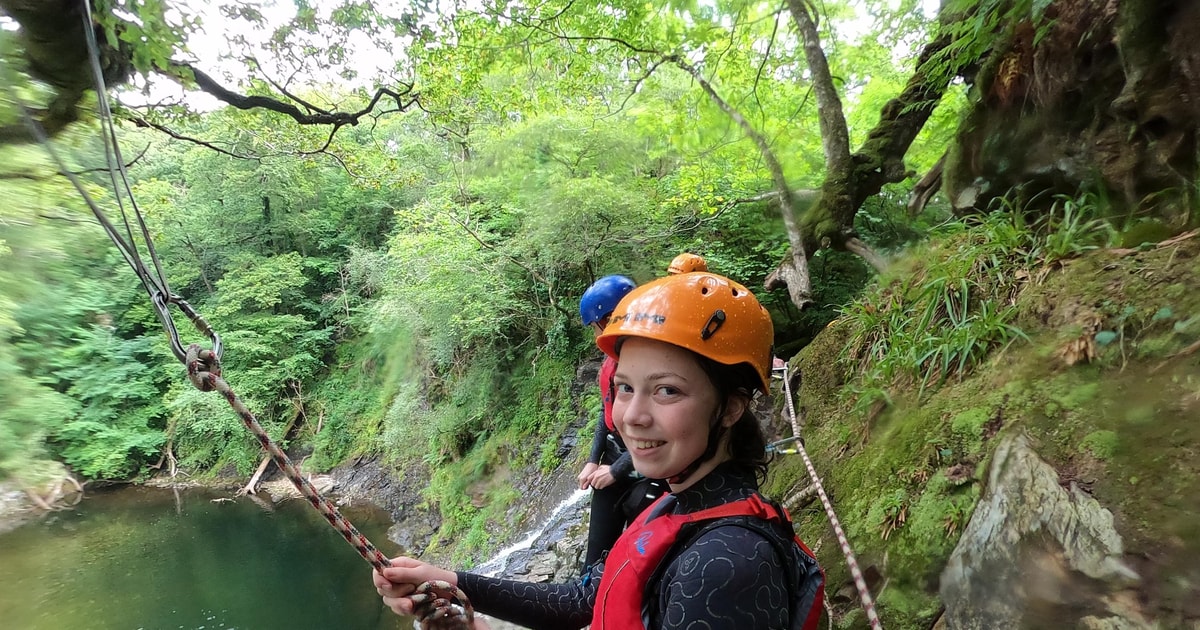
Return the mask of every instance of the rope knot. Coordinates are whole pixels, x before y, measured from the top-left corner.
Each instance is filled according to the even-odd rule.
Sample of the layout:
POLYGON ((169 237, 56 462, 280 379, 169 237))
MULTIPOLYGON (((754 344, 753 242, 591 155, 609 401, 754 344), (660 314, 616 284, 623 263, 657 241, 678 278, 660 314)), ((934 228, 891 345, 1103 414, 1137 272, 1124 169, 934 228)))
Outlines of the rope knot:
POLYGON ((467 596, 458 588, 444 581, 423 582, 411 598, 416 605, 414 613, 418 618, 422 630, 470 630, 474 623, 474 611, 467 596))
POLYGON ((207 392, 217 389, 215 382, 221 375, 221 368, 219 359, 211 350, 202 348, 197 344, 192 344, 186 349, 185 360, 189 380, 197 389, 207 392))

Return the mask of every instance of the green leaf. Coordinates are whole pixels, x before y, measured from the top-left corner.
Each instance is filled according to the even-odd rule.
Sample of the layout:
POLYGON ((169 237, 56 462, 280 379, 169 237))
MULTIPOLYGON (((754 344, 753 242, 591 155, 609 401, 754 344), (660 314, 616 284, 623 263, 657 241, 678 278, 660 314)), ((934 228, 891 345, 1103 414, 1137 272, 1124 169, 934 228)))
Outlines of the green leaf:
POLYGON ((1102 346, 1105 346, 1110 344, 1118 338, 1118 333, 1114 331, 1105 330, 1095 333, 1095 339, 1096 343, 1102 346))

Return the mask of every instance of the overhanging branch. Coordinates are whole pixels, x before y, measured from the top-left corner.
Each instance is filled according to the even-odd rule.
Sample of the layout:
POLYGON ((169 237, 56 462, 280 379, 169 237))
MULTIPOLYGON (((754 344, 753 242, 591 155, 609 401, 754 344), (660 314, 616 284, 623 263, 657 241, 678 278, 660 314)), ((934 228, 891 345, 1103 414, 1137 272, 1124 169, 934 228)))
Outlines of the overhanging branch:
POLYGON ((253 156, 239 154, 206 141, 181 134, 161 124, 150 121, 143 117, 139 116, 131 116, 130 119, 135 126, 154 129, 163 133, 175 139, 194 144, 210 149, 218 153, 239 159, 256 160, 260 158, 253 156))
MULTIPOLYGON (((348 125, 353 126, 358 124, 363 117, 371 113, 377 104, 386 97, 395 103, 398 111, 404 111, 416 101, 416 95, 412 95, 413 85, 405 85, 401 92, 385 87, 379 87, 367 105, 358 111, 350 112, 334 112, 318 111, 307 113, 291 103, 265 96, 239 94, 226 88, 210 76, 188 64, 175 63, 171 67, 185 76, 189 74, 194 78, 195 84, 199 89, 236 108, 244 110, 263 109, 286 115, 298 123, 305 125, 333 125, 339 127, 348 125)), ((173 73, 172 78, 179 80, 173 73)))
POLYGON ((811 303, 811 284, 804 244, 795 217, 795 200, 780 163, 766 140, 745 118, 739 111, 721 97, 714 88, 695 67, 678 55, 669 55, 665 58, 670 61, 693 77, 713 102, 741 128, 757 147, 772 176, 791 249, 791 263, 794 273, 790 275, 789 291, 796 306, 801 309, 811 303))

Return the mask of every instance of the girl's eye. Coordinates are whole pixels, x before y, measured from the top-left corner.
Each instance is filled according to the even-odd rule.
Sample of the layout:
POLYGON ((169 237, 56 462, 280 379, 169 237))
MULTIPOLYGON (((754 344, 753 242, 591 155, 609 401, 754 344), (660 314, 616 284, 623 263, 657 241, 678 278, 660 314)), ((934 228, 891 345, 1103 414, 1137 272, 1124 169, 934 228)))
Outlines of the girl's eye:
POLYGON ((679 390, 673 386, 665 385, 660 385, 656 390, 656 394, 663 396, 673 396, 679 394, 679 390))
POLYGON ((623 383, 619 383, 615 384, 616 393, 620 393, 627 394, 632 393, 633 389, 629 384, 623 383))

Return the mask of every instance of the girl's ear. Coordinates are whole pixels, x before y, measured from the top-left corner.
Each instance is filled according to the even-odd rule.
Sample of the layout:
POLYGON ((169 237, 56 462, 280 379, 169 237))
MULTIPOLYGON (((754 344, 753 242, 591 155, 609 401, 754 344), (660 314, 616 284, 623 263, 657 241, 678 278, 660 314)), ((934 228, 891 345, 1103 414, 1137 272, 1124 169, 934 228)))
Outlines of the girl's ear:
POLYGON ((750 397, 744 393, 739 391, 730 394, 726 401, 724 412, 720 419, 720 424, 726 428, 731 427, 739 421, 749 405, 750 397))

